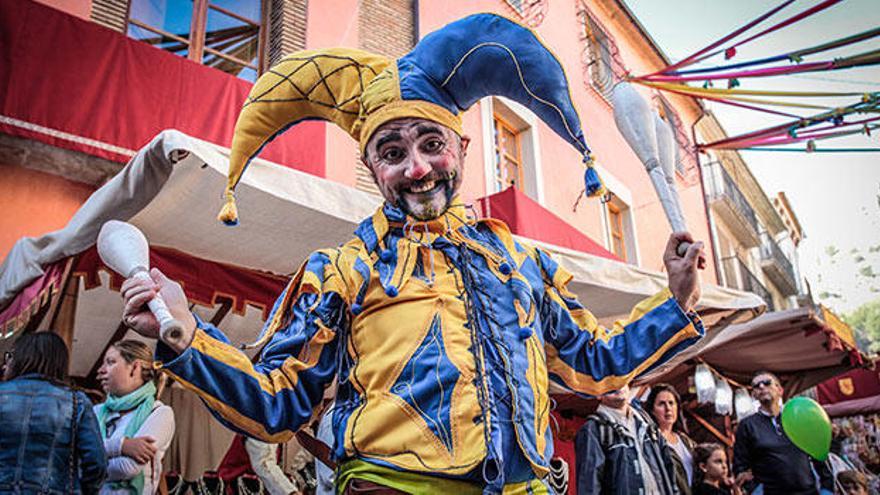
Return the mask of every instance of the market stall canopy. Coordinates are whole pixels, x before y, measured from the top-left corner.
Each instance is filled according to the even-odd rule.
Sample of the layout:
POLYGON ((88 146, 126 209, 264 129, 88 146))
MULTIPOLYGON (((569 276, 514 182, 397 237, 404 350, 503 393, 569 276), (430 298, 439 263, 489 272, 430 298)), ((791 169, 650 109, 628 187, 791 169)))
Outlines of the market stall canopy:
MULTIPOLYGON (((162 132, 135 155, 124 169, 88 199, 65 228, 37 238, 25 238, 16 243, 0 269, 0 327, 5 341, 62 292, 64 271, 79 275, 64 291, 76 301, 75 308, 66 312, 75 330, 72 375, 83 376, 91 369, 114 332, 121 338, 126 330, 118 324, 123 305, 117 292, 121 279, 111 276, 96 258, 93 247, 100 226, 109 219, 127 220, 141 229, 152 244, 151 262, 184 285, 198 314, 208 320, 223 321, 223 327, 232 342, 251 342, 259 332, 266 311, 290 275, 312 250, 341 244, 350 238, 358 222, 373 213, 381 199, 348 186, 259 159, 253 161, 236 194, 243 213, 241 224, 233 228, 222 225, 215 216, 221 205, 229 150, 171 130, 162 132)), ((608 258, 530 240, 554 254, 563 266, 575 275, 570 287, 599 318, 606 322, 626 314, 635 302, 660 290, 666 283, 665 276, 608 258)), ((764 310, 766 304, 756 295, 707 285, 699 309, 709 327, 750 318, 764 310)), ((43 327, 59 324, 57 315, 51 315, 42 322, 43 327)))
POLYGON ((828 414, 833 417, 880 413, 880 359, 876 359, 870 369, 856 369, 822 382, 816 386, 816 397, 828 414))
POLYGON ((725 377, 737 383, 747 385, 756 370, 769 371, 777 375, 783 383, 787 398, 829 378, 863 364, 865 360, 852 341, 851 329, 837 326, 834 315, 824 307, 809 306, 765 314, 745 323, 730 325, 709 334, 698 343, 682 352, 667 363, 641 377, 641 381, 650 383, 663 382, 686 384, 696 364, 703 362, 725 377))

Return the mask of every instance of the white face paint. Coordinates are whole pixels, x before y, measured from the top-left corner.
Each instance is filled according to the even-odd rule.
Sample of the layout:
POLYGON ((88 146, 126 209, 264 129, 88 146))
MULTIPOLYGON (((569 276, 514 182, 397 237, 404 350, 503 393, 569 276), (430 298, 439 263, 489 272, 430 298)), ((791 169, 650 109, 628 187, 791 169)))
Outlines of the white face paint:
POLYGON ((469 138, 459 136, 449 128, 426 119, 408 118, 391 121, 378 128, 367 143, 364 162, 372 172, 377 185, 386 200, 416 219, 425 220, 436 218, 444 213, 461 186, 463 164, 469 138))

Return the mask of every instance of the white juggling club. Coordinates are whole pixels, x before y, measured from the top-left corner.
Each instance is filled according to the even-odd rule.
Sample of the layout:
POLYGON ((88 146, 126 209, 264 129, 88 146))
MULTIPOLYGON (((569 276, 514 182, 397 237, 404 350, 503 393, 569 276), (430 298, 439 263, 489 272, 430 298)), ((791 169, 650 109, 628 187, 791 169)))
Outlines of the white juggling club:
POLYGON ((671 207, 673 208, 676 222, 669 221, 675 230, 675 225, 679 225, 682 230, 687 230, 686 223, 680 204, 680 199, 678 194, 675 174, 676 150, 676 146, 675 139, 671 125, 660 117, 656 110, 652 110, 654 124, 658 148, 658 155, 661 167, 663 171, 671 201, 671 207))
MULTIPOLYGON (((110 220, 103 225, 98 235, 97 242, 97 248, 99 256, 106 265, 124 277, 152 280, 149 274, 149 245, 143 233, 136 227, 126 222, 115 220, 110 220)), ((183 335, 182 325, 171 315, 163 299, 158 295, 147 303, 149 308, 155 316, 160 326, 161 339, 167 343, 174 343, 181 339, 183 335)))
MULTIPOLYGON (((661 146, 658 142, 658 136, 653 112, 647 103, 630 83, 623 82, 616 85, 611 96, 616 124, 624 138, 642 162, 656 192, 673 231, 679 232, 687 230, 678 202, 677 194, 670 191, 669 183, 661 159, 661 146)), ((677 252, 681 257, 685 254, 690 244, 683 241, 677 248, 677 252)), ((669 163, 674 167, 674 147, 670 147, 673 154, 669 163)), ((663 142, 663 153, 669 155, 666 150, 667 142, 663 142)), ((674 181, 674 169, 670 180, 674 181)))

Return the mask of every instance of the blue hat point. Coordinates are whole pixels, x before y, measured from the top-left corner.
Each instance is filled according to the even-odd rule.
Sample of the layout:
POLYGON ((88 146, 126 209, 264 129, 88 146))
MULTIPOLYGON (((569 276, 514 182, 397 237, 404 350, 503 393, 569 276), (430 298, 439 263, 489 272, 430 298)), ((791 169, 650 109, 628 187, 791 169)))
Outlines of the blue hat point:
MULTIPOLYGON (((546 47, 532 30, 500 15, 489 13, 481 13, 465 17, 425 36, 411 52, 398 60, 401 97, 405 100, 423 100, 439 105, 457 115, 485 96, 503 96, 523 105, 533 112, 556 133, 581 153, 588 157, 590 151, 585 140, 579 116, 572 101, 569 84, 562 65, 555 55, 546 47)), ((589 191, 597 191, 598 175, 592 170, 589 191)))

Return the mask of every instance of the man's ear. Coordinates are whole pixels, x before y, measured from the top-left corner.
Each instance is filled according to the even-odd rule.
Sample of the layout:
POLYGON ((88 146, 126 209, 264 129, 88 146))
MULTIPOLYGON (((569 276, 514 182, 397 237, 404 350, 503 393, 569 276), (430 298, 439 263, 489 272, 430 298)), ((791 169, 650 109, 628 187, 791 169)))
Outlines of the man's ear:
POLYGON ((368 151, 365 150, 360 156, 360 160, 363 165, 370 173, 373 179, 375 180, 375 174, 371 165, 368 159, 367 160, 367 155, 368 151))
POLYGON ((471 142, 471 138, 470 137, 466 135, 462 135, 460 139, 461 143, 461 155, 463 159, 466 156, 468 147, 470 142, 471 142))

